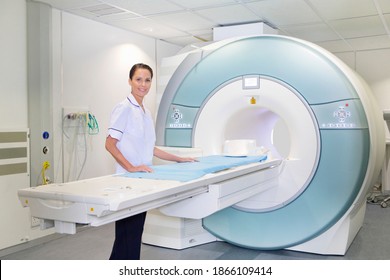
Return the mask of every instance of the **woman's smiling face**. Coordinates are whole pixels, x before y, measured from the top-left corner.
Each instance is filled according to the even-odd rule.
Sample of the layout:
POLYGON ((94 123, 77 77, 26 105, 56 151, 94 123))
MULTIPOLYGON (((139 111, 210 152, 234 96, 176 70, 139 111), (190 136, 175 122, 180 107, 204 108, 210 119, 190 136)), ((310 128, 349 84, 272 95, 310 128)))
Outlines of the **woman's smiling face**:
POLYGON ((133 76, 129 81, 129 82, 130 87, 131 85, 132 93, 136 99, 139 103, 142 103, 143 98, 147 95, 151 86, 152 81, 152 77, 150 71, 147 69, 140 68, 135 71, 135 72, 133 76))

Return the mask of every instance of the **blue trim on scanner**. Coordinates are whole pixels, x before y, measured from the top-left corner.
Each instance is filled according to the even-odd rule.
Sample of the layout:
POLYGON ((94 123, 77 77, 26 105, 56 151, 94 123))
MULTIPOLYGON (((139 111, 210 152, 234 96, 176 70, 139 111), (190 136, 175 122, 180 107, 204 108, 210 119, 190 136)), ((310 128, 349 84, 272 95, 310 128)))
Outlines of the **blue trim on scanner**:
POLYGON ((214 51, 198 63, 194 67, 180 85, 173 100, 172 104, 194 107, 200 107, 209 94, 226 81, 236 77, 247 75, 265 75, 281 80, 293 87, 306 99, 309 104, 319 104, 342 99, 358 98, 350 82, 332 62, 314 49, 284 37, 263 36, 239 40, 228 44, 214 51))

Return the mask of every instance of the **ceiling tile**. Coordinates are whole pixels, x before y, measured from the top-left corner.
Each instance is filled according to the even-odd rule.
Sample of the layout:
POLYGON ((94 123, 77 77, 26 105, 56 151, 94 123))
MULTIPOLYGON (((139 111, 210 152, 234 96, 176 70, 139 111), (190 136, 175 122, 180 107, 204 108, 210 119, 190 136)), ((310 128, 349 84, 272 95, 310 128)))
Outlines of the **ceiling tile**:
POLYGON ((196 12, 201 15, 221 25, 228 25, 232 24, 253 22, 257 21, 261 21, 262 19, 250 10, 244 6, 240 5, 231 5, 227 6, 197 10, 196 12))
POLYGON ((140 15, 148 15, 166 13, 170 12, 174 12, 184 10, 181 7, 169 1, 165 0, 130 0, 132 1, 126 0, 105 0, 104 2, 111 5, 117 6, 130 11, 136 13, 140 15))
POLYGON ((183 13, 179 13, 159 15, 149 17, 154 20, 165 24, 166 25, 177 28, 179 30, 187 31, 203 29, 207 28, 211 28, 217 24, 204 18, 196 14, 188 12, 183 13))
POLYGON ((334 40, 338 40, 341 38, 330 28, 326 24, 320 23, 316 24, 296 26, 291 26, 283 28, 282 30, 291 36, 303 39, 309 41, 314 42, 318 42, 334 40))
POLYGON ((62 9, 74 9, 87 6, 94 5, 102 4, 102 2, 98 0, 66 0, 68 1, 60 0, 42 0, 36 1, 32 0, 35 2, 40 2, 48 4, 55 8, 62 9))
POLYGON ((143 34, 152 37, 157 37, 161 39, 165 39, 169 37, 187 36, 187 34, 178 30, 165 26, 160 23, 147 18, 138 18, 136 19, 124 20, 112 22, 115 26, 130 30, 134 32, 143 34))
POLYGON ((382 36, 365 37, 363 38, 349 39, 347 40, 350 45, 355 49, 353 50, 370 50, 377 49, 390 48, 390 38, 387 34, 382 36))
POLYGON ((238 3, 234 0, 188 0, 182 1, 184 0, 169 0, 172 2, 187 9, 192 9, 207 8, 224 5, 230 4, 234 4, 238 3))
POLYGON ((378 6, 379 4, 380 10, 384 13, 390 13, 390 1, 388 0, 377 0, 378 6))
POLYGON ((320 46, 329 51, 334 53, 343 52, 348 52, 353 51, 353 49, 346 41, 342 40, 338 40, 334 41, 329 41, 317 43, 320 46))
MULTIPOLYGON (((139 18, 139 15, 137 15, 133 13, 128 12, 124 12, 124 13, 113 14, 101 16, 96 18, 96 20, 104 22, 110 24, 116 22, 114 21, 129 19, 139 18)), ((77 10, 75 12, 81 11, 80 12, 83 10, 77 10)))
POLYGON ((349 19, 330 21, 329 23, 342 37, 347 38, 355 38, 367 36, 371 36, 382 35, 386 34, 386 31, 379 16, 372 16, 368 17, 354 18, 349 19))
POLYGON ((385 16, 384 14, 384 19, 386 22, 388 28, 390 28, 390 14, 386 14, 385 16))
POLYGON ((265 1, 256 2, 245 4, 250 8, 258 15, 265 18, 267 22, 269 22, 273 25, 277 26, 282 25, 280 26, 295 24, 300 24, 309 23, 320 22, 321 20, 311 8, 307 5, 305 1, 301 0, 267 0, 265 1))
POLYGON ((310 2, 324 19, 327 20, 343 19, 347 18, 369 16, 378 14, 373 0, 310 0, 307 2, 310 2))

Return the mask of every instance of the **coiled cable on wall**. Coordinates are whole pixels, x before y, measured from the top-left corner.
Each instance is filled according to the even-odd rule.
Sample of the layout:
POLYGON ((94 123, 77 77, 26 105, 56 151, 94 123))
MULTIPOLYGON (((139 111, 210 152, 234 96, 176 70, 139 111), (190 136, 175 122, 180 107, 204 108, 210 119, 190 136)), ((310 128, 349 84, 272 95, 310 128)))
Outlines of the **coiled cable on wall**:
POLYGON ((63 174, 64 183, 74 180, 79 180, 86 163, 88 154, 87 135, 95 135, 99 133, 99 126, 95 116, 90 112, 78 112, 76 113, 69 113, 64 116, 62 120, 62 131, 64 136, 62 145, 63 153, 63 163, 65 166, 65 158, 67 155, 67 167, 62 169, 67 171, 67 175, 63 174), (79 158, 80 151, 84 153, 80 163, 79 158), (72 171, 74 176, 70 176, 72 171))

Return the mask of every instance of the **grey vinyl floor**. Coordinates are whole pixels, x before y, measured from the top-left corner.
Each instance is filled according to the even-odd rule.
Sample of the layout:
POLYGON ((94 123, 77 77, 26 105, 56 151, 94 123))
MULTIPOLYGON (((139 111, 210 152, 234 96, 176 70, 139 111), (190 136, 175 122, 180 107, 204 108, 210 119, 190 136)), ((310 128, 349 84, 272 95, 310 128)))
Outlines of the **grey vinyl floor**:
MULTIPOLYGON (((348 250, 344 256, 339 256, 319 255, 286 250, 266 251, 248 249, 242 248, 223 242, 214 242, 182 250, 169 249, 153 246, 143 244, 141 254, 142 260, 325 260, 329 259, 334 260, 390 260, 390 207, 383 208, 375 204, 368 204, 364 223, 348 250)), ((8 254, 4 254, 0 255, 0 259, 5 260, 107 260, 109 257, 114 238, 114 224, 110 224, 94 228, 87 228, 83 229, 74 235, 65 235, 55 234, 48 240, 35 246, 24 248, 8 254)))

